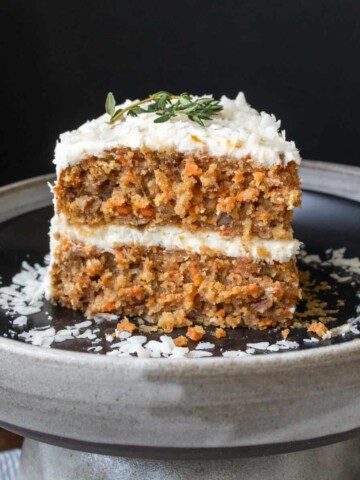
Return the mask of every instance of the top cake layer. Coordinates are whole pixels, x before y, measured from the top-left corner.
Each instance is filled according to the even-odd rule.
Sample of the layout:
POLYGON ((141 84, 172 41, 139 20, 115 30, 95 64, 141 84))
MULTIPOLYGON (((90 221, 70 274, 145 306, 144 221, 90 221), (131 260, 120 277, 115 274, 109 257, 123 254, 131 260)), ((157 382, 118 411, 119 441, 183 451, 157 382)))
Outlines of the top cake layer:
MULTIPOLYGON (((205 153, 209 155, 233 158, 243 158, 249 155, 260 167, 269 168, 275 165, 286 165, 290 162, 300 163, 300 156, 294 142, 286 140, 284 131, 280 131, 280 122, 275 117, 264 112, 259 113, 246 102, 244 95, 241 91, 234 101, 224 96, 219 100, 224 109, 210 121, 205 122, 205 126, 200 126, 181 114, 164 123, 153 123, 158 116, 154 113, 149 113, 135 117, 126 116, 114 124, 109 124, 109 115, 105 114, 98 118, 87 122, 76 130, 62 134, 56 147, 54 160, 58 173, 64 169, 77 163, 86 156, 93 155, 98 155, 105 150, 110 150, 118 146, 127 147, 133 149, 147 148, 155 151, 174 150, 181 152, 188 152, 205 153)), ((121 106, 124 107, 132 103, 129 99, 121 106)))

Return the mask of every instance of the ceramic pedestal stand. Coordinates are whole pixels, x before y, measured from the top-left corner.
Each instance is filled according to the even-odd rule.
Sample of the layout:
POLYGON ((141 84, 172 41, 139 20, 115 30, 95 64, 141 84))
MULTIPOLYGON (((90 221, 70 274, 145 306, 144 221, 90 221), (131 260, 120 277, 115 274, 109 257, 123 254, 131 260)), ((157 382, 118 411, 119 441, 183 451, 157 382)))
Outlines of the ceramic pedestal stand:
POLYGON ((24 444, 18 480, 77 480, 81 479, 92 480, 199 480, 271 480, 275 479, 298 480, 354 480, 359 478, 360 466, 360 439, 358 438, 327 446, 294 453, 249 458, 217 460, 155 460, 107 456, 80 452, 52 446, 27 439, 24 444))

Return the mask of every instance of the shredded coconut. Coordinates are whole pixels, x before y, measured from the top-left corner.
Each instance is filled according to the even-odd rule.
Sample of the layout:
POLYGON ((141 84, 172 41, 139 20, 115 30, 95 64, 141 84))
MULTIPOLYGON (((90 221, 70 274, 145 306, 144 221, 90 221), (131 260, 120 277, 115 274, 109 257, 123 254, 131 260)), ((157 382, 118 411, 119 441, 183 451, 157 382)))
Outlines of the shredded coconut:
POLYGON ((44 329, 33 329, 28 332, 19 333, 19 337, 25 340, 25 342, 31 343, 33 345, 42 347, 46 348, 50 348, 50 346, 53 342, 55 337, 55 328, 51 327, 48 327, 44 329))
POLYGON ((196 347, 195 349, 197 350, 206 349, 213 349, 215 346, 216 345, 210 342, 199 342, 196 347))
POLYGON ((311 337, 309 338, 305 338, 303 341, 306 343, 319 343, 319 339, 315 337, 311 337))
POLYGON ((28 318, 25 316, 20 316, 13 320, 13 326, 22 327, 26 326, 28 322, 28 318))
POLYGON ((266 350, 270 345, 270 343, 268 342, 260 342, 256 343, 247 343, 247 347, 250 348, 252 348, 256 350, 266 350))
POLYGON ((223 357, 231 358, 247 356, 247 353, 241 350, 231 350, 223 352, 223 357))
MULTIPOLYGON (((304 249, 299 253, 303 262, 321 269, 328 267, 330 267, 336 270, 330 273, 330 277, 337 281, 339 283, 349 283, 357 288, 356 296, 360 299, 360 257, 355 257, 349 258, 345 257, 346 252, 346 248, 334 249, 330 248, 325 251, 325 258, 323 259, 318 255, 309 255, 304 249)), ((327 331, 321 340, 327 340, 339 336, 344 336, 350 333, 354 335, 360 335, 360 330, 357 328, 360 323, 360 314, 358 316, 351 318, 344 324, 333 328, 327 331)), ((305 343, 316 342, 314 343, 319 343, 318 339, 312 337, 308 340, 304 340, 305 343)), ((360 303, 356 307, 356 312, 360 313, 360 303)))
MULTIPOLYGON (((151 113, 134 117, 126 116, 111 126, 108 121, 110 117, 106 114, 94 120, 86 122, 76 130, 62 134, 56 146, 54 162, 58 173, 67 166, 76 164, 85 155, 97 155, 105 149, 111 149, 120 145, 134 149, 145 147, 154 150, 175 149, 180 152, 199 151, 207 151, 211 154, 218 156, 227 156, 237 158, 242 158, 248 155, 256 159, 257 163, 266 167, 284 164, 294 161, 299 164, 300 157, 294 143, 286 140, 284 131, 279 131, 280 123, 275 117, 264 112, 260 113, 250 107, 241 91, 233 101, 225 96, 219 100, 224 109, 210 121, 205 121, 205 126, 201 126, 191 121, 184 115, 178 115, 164 123, 154 123, 157 114, 151 113)), ((130 105, 132 101, 128 100, 121 107, 130 105)))
MULTIPOLYGON (((45 275, 47 271, 47 266, 41 266, 37 263, 32 267, 28 262, 24 261, 22 263, 20 272, 13 276, 11 285, 9 286, 0 287, 0 308, 4 309, 7 313, 7 314, 12 316, 16 314, 23 316, 35 314, 40 312, 43 306, 43 302, 41 300, 43 293, 43 283, 45 275)), ((46 259, 48 262, 48 257, 46 259)))
POLYGON ((276 342, 276 345, 279 346, 280 349, 285 350, 291 349, 295 349, 299 348, 299 343, 298 343, 295 341, 284 340, 280 340, 276 342))

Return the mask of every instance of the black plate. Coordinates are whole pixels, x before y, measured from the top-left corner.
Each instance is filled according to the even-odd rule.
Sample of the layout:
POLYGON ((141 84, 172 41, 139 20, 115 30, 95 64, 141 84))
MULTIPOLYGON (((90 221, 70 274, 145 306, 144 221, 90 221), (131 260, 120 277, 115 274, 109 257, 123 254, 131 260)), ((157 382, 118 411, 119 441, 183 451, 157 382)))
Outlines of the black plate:
MULTIPOLYGON (((317 193, 305 192, 303 200, 303 208, 296 212, 294 224, 295 234, 306 246, 306 250, 310 253, 323 255, 328 248, 337 248, 346 247, 346 257, 359 256, 360 234, 360 204, 332 196, 317 193)), ((0 224, 0 273, 4 285, 9 284, 13 275, 20 270, 21 262, 25 259, 30 263, 43 262, 44 255, 48 252, 48 236, 49 220, 52 215, 52 207, 47 207, 25 214, 0 224)), ((214 355, 219 355, 226 350, 246 349, 246 343, 267 341, 273 343, 282 338, 279 330, 260 331, 243 329, 229 330, 226 338, 217 341, 210 333, 204 337, 203 341, 210 341, 216 344, 214 355)), ((359 300, 356 295, 358 285, 340 284, 329 277, 331 269, 314 269, 300 263, 300 269, 310 270, 312 277, 318 282, 325 280, 339 292, 339 298, 345 300, 345 306, 341 308, 336 321, 330 323, 331 327, 345 323, 349 318, 354 317, 359 300)), ((58 330, 66 326, 83 321, 84 317, 81 313, 58 307, 57 308, 46 301, 42 312, 29 317, 28 329, 49 325, 48 316, 43 312, 48 312, 53 318, 51 325, 58 330)), ((306 329, 294 329, 288 339, 297 341, 300 345, 299 349, 313 348, 354 339, 354 335, 350 334, 313 344, 303 342, 303 338, 309 338, 306 329)), ((85 339, 76 339, 58 343, 53 343, 52 348, 56 348, 86 352, 92 343, 85 339)), ((0 334, 10 336, 11 323, 9 317, 0 309, 0 334)), ((116 323, 104 322, 98 326, 102 332, 97 335, 104 338, 103 331, 107 329, 113 330, 116 323)), ((334 303, 336 297, 330 291, 323 298, 328 301, 330 306, 334 303)), ((109 344, 104 339, 98 344, 103 347, 102 354, 110 350, 109 344)), ((153 339, 157 339, 159 334, 146 335, 153 339)), ((179 329, 174 335, 184 334, 184 330, 179 329)), ((256 354, 271 354, 268 352, 256 351, 256 354)), ((190 349, 195 346, 190 341, 190 349)), ((15 335, 15 340, 21 340, 15 335)))

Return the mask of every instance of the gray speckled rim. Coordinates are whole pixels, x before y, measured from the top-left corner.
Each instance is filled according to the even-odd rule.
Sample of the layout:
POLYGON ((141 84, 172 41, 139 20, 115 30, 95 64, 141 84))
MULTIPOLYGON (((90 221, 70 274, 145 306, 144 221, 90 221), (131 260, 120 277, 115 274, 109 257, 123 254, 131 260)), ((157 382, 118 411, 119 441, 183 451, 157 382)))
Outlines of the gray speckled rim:
MULTIPOLYGON (((73 441, 109 446, 109 450, 115 446, 129 445, 144 449, 158 448, 189 449, 244 448, 289 443, 345 434, 360 428, 360 376, 357 371, 360 361, 360 340, 297 352, 238 358, 156 359, 103 357, 68 351, 42 349, 0 337, 0 422, 30 431, 73 441)), ((304 161, 301 170, 304 189, 335 193, 339 196, 359 201, 360 168, 304 161)), ((0 188, 0 221, 50 204, 51 198, 47 184, 54 179, 54 175, 47 175, 0 188)))

